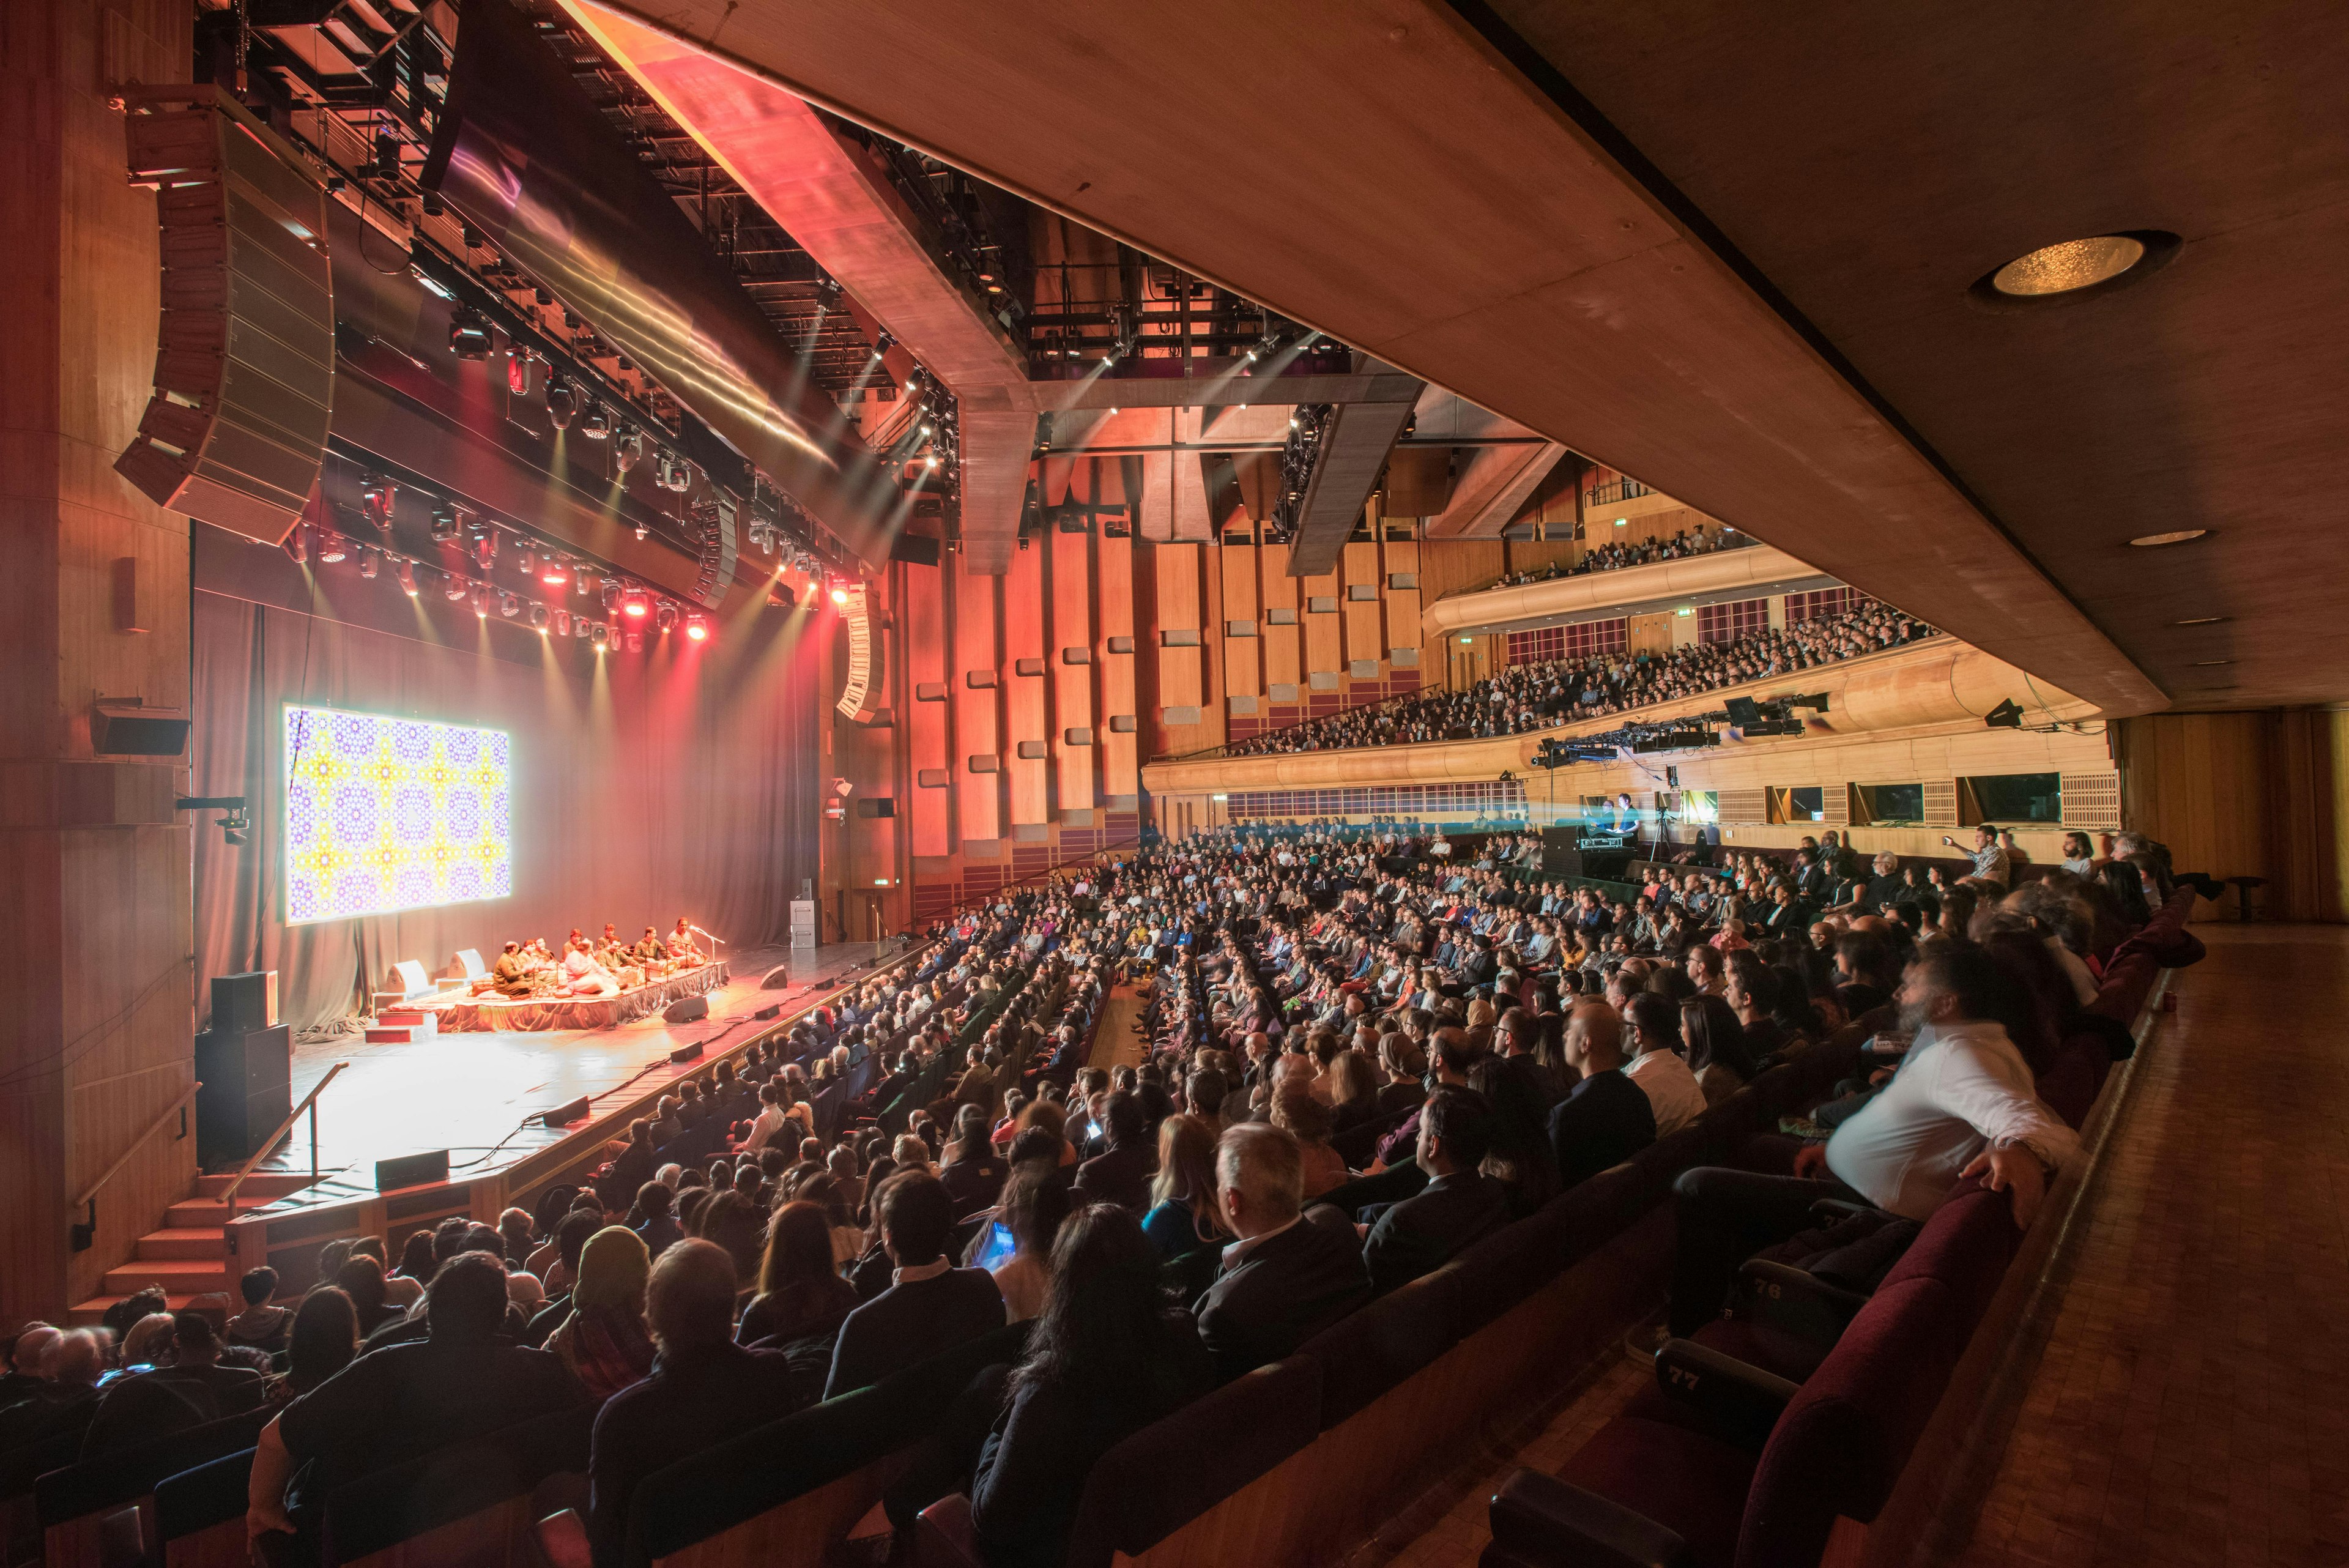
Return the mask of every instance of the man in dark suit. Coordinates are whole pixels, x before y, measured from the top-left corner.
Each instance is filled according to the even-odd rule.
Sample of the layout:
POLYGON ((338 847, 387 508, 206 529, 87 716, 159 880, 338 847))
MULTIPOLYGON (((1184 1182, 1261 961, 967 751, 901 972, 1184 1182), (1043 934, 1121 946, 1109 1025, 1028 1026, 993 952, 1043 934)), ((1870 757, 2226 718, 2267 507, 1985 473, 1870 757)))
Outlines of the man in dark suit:
POLYGON ((1621 1071, 1620 1020, 1612 1009, 1596 1002, 1577 1006, 1567 1023, 1564 1048, 1568 1062, 1581 1073, 1580 1079, 1549 1115, 1548 1131, 1564 1189, 1619 1163, 1655 1141, 1656 1130, 1652 1104, 1644 1091, 1621 1071))
POLYGON ((653 1471, 804 1407, 819 1394, 812 1376, 795 1377, 792 1359, 781 1351, 747 1349, 731 1343, 737 1274, 729 1253, 712 1241, 690 1238, 667 1249, 650 1270, 645 1315, 660 1353, 648 1376, 609 1398, 595 1419, 591 1447, 589 1535, 595 1568, 617 1568, 623 1558, 626 1510, 637 1483, 653 1471))
POLYGON ((925 1171, 909 1171, 892 1178, 883 1188, 875 1205, 885 1249, 894 1267, 891 1287, 849 1314, 840 1328, 823 1397, 827 1398, 879 1382, 888 1376, 1004 1324, 1005 1310, 1000 1292, 986 1269, 954 1269, 945 1255, 955 1220, 954 1202, 939 1179, 925 1171))
POLYGON ((1141 1098, 1135 1093, 1119 1089, 1107 1096, 1103 1111, 1107 1147, 1103 1152, 1081 1163, 1075 1180, 1073 1200, 1079 1204, 1110 1202, 1130 1210, 1139 1217, 1150 1209, 1150 1182, 1157 1166, 1147 1118, 1141 1098))
POLYGON ((1435 1269, 1458 1252, 1507 1221, 1510 1199, 1506 1186, 1479 1170, 1492 1142, 1494 1117, 1488 1102, 1474 1090, 1444 1085, 1428 1099, 1421 1113, 1415 1160, 1431 1179, 1418 1193, 1387 1208, 1369 1231, 1362 1256, 1374 1289, 1382 1294, 1435 1269))
POLYGON ((1197 1311, 1200 1336, 1227 1379, 1292 1354, 1301 1344, 1366 1301, 1371 1291, 1357 1233, 1340 1211, 1326 1204, 1301 1215, 1302 1167, 1299 1148, 1290 1135, 1266 1123, 1236 1126, 1224 1134, 1217 1151, 1217 1198, 1226 1223, 1237 1238, 1224 1251, 1219 1276, 1202 1299, 1197 1311))

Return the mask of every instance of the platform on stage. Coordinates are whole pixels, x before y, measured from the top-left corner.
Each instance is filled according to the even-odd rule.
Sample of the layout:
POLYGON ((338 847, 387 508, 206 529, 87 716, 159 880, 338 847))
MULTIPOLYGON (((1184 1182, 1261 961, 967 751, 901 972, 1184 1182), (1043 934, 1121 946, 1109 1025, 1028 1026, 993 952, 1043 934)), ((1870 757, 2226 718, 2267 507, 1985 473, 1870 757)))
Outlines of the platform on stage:
MULTIPOLYGON (((429 1033, 409 1042, 369 1043, 347 1034, 295 1045, 291 1088, 296 1104, 338 1062, 349 1063, 317 1102, 320 1170, 346 1172, 336 1187, 372 1189, 373 1167, 380 1160, 447 1147, 455 1181, 501 1171, 571 1136, 577 1128, 547 1128, 537 1115, 587 1096, 598 1098, 593 1115, 707 1067, 708 1059, 804 1012, 856 973, 897 955, 903 944, 842 943, 809 952, 778 949, 739 955, 730 981, 709 994, 709 1016, 689 1024, 667 1025, 657 1010, 634 1022, 589 1028, 429 1033), (758 981, 770 966, 789 958, 794 981, 786 991, 761 991, 758 981), (706 1058, 672 1064, 670 1053, 698 1042, 706 1046, 706 1058), (751 1018, 755 1010, 779 1003, 782 1013, 772 1023, 751 1018)), ((311 1157, 306 1120, 261 1169, 308 1171, 311 1157)))

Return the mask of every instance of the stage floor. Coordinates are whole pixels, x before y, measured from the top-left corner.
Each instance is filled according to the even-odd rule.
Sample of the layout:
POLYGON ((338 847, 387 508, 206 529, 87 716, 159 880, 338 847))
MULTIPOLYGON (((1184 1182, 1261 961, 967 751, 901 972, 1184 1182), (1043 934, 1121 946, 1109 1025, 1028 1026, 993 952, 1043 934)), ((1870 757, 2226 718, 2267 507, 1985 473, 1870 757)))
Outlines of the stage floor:
MULTIPOLYGON (((754 1010, 780 1002, 784 1023, 806 1010, 848 972, 905 950, 894 942, 834 944, 814 950, 762 949, 730 956, 734 979, 709 995, 710 1017, 690 1024, 668 1025, 657 1013, 628 1023, 595 1030, 450 1033, 414 1044, 368 1044, 355 1034, 294 1046, 291 1091, 296 1104, 338 1061, 351 1064, 320 1096, 317 1116, 319 1169, 347 1172, 343 1184, 372 1190, 375 1161, 448 1147, 453 1181, 503 1168, 571 1134, 536 1122, 536 1114, 585 1096, 598 1096, 640 1077, 683 1076, 706 1068, 709 1060, 672 1067, 667 1053, 696 1041, 707 1042, 712 1055, 771 1026, 750 1018, 754 1010), (758 979, 775 963, 790 961, 794 980, 788 991, 761 992, 758 979)), ((307 1171, 311 1164, 307 1117, 260 1169, 307 1171)))

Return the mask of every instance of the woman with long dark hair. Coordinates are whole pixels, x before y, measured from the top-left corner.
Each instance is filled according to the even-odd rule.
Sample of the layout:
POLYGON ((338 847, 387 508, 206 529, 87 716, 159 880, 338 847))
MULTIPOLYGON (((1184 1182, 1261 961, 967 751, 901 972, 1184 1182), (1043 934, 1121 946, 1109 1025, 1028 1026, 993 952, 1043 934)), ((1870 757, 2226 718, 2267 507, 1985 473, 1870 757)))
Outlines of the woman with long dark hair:
POLYGON ((265 1401, 272 1407, 286 1404, 323 1384, 356 1358, 360 1338, 358 1318, 350 1297, 338 1287, 326 1286, 312 1290, 295 1311, 288 1342, 286 1371, 270 1380, 265 1401))
POLYGON ((822 1203, 794 1199, 775 1211, 770 1224, 764 1252, 757 1274, 757 1293, 742 1315, 736 1340, 747 1345, 770 1337, 787 1342, 830 1334, 858 1303, 854 1290, 838 1272, 829 1215, 822 1203))
POLYGON ((1744 1028, 1733 1008, 1720 996, 1698 995, 1681 1003, 1679 1033, 1688 1062, 1710 1106, 1728 1097, 1753 1077, 1756 1069, 1745 1044, 1744 1028))
POLYGON ((1210 1386, 1211 1372, 1190 1314, 1170 1304, 1159 1283, 1159 1258, 1130 1210, 1103 1203, 1081 1210, 1062 1226, 1053 1249, 1050 1293, 1028 1342, 1026 1356, 1009 1376, 1007 1406, 978 1455, 971 1491, 973 1529, 989 1568, 1060 1564, 1091 1464, 1117 1441, 1169 1413, 1210 1386))

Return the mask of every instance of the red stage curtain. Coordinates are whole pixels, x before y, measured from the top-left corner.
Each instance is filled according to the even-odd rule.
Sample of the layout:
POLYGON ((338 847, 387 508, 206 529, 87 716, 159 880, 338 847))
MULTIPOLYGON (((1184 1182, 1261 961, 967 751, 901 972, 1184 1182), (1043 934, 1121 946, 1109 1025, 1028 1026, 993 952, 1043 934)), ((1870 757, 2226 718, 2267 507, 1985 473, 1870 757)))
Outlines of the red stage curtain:
POLYGON ((575 639, 531 648, 518 627, 484 626, 506 659, 202 591, 193 595, 194 697, 191 794, 247 796, 254 817, 249 844, 232 848, 209 822, 195 836, 194 940, 200 1022, 209 1013, 209 977, 258 968, 279 971, 281 1017, 299 1029, 348 1015, 394 962, 414 958, 437 973, 469 946, 492 962, 503 939, 544 936, 557 946, 573 925, 595 932, 609 919, 632 941, 648 923, 666 931, 680 913, 726 940, 728 955, 788 940, 789 902, 818 870, 821 790, 815 647, 799 635, 806 613, 764 612, 697 646, 674 633, 645 653, 595 656, 575 639), (514 893, 505 899, 294 927, 283 925, 282 707, 290 702, 498 728, 512 735, 514 763, 514 893))

